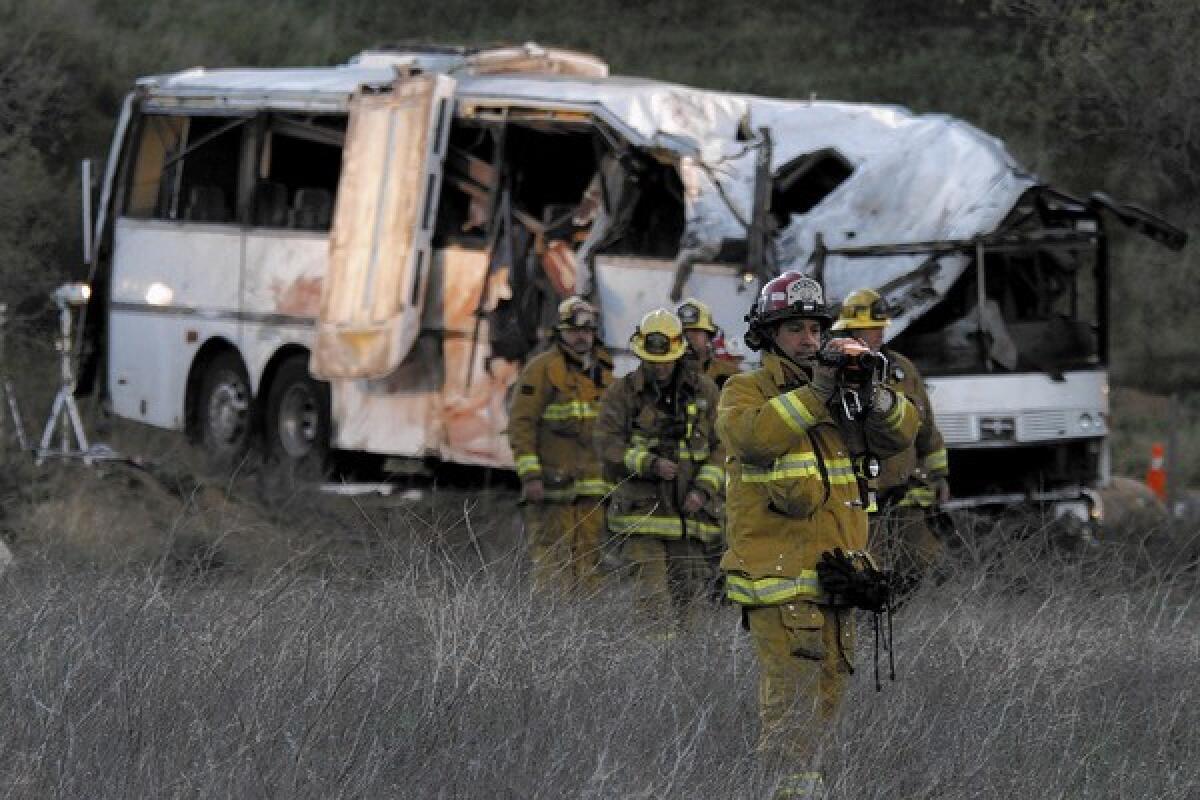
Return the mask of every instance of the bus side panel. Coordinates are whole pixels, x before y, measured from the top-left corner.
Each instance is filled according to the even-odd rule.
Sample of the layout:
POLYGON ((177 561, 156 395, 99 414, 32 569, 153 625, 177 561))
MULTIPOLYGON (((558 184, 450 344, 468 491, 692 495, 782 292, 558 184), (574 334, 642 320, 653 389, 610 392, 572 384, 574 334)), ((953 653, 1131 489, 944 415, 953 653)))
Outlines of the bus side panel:
POLYGON ((184 424, 185 391, 188 372, 198 348, 211 337, 222 337, 237 345, 240 339, 238 313, 239 276, 243 242, 240 231, 224 226, 121 219, 117 222, 114 239, 110 324, 109 384, 114 410, 118 415, 162 427, 181 429, 184 424))
POLYGON ((290 344, 297 344, 311 350, 315 334, 315 323, 320 303, 322 286, 328 263, 328 236, 323 233, 283 230, 253 230, 247 234, 242 284, 242 348, 256 396, 262 392, 261 379, 267 363, 280 348, 290 344))
POLYGON ((436 333, 421 333, 406 359, 390 376, 377 380, 335 380, 331 382, 334 446, 338 449, 415 457, 435 456, 437 448, 441 371, 440 341, 436 333))

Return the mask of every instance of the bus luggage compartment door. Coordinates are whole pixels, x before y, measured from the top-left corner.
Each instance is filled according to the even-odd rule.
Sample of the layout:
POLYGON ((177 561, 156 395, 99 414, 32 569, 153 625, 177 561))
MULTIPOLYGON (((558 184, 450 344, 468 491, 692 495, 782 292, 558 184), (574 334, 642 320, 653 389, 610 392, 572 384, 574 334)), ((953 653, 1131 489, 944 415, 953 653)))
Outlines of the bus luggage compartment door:
POLYGON ((330 267, 324 285, 311 368, 313 375, 324 380, 382 378, 394 370, 406 358, 419 332, 431 262, 431 238, 440 187, 443 160, 453 107, 454 80, 438 74, 399 79, 390 92, 374 93, 360 91, 352 100, 330 245, 330 267))

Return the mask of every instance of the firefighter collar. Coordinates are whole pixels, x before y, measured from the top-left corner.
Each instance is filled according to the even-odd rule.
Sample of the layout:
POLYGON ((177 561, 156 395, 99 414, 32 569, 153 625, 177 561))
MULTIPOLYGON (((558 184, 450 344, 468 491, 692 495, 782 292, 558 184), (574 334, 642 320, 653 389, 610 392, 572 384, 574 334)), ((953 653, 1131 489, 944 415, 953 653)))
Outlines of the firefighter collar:
MULTIPOLYGON (((613 369, 613 360, 606 348, 598 343, 592 347, 590 354, 593 359, 607 370, 613 369)), ((583 363, 581 357, 563 346, 561 342, 555 342, 556 346, 559 352, 569 364, 577 367, 583 363)))
POLYGON ((809 383, 811 378, 808 372, 800 365, 775 353, 763 353, 763 368, 767 370, 776 386, 793 388, 809 383))

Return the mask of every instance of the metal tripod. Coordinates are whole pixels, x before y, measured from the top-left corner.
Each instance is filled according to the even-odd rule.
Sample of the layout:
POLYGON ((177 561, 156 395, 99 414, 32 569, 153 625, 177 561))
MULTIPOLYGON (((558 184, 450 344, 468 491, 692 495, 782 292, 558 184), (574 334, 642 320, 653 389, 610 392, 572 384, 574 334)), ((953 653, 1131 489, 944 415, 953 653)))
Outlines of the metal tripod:
POLYGON ((90 465, 92 461, 89 444, 83 428, 81 417, 74 397, 75 379, 72 363, 73 352, 71 339, 72 317, 69 303, 59 301, 60 335, 56 342, 56 349, 60 354, 60 387, 56 395, 36 452, 35 463, 40 466, 48 457, 64 458, 81 457, 84 463, 90 465), (56 429, 61 431, 60 446, 52 450, 51 445, 56 429))

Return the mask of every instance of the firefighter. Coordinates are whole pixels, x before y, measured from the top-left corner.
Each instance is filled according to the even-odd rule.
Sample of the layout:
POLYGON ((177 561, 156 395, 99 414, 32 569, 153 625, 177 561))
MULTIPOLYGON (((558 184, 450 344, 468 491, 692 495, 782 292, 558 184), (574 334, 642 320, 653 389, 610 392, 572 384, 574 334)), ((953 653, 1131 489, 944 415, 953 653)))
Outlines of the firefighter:
POLYGON ((709 589, 703 585, 710 575, 704 549, 719 544, 721 533, 719 496, 724 483, 723 450, 713 430, 719 393, 714 383, 685 358, 686 344, 678 317, 664 308, 646 313, 630 342, 641 363, 635 371, 616 380, 603 396, 595 431, 595 443, 614 488, 608 515, 609 531, 621 541, 622 554, 638 581, 638 603, 656 620, 675 618, 670 606, 680 611, 692 597, 709 589))
POLYGON ((525 524, 535 587, 595 590, 601 583, 599 564, 606 532, 603 506, 609 489, 592 446, 593 429, 602 393, 612 380, 612 360, 597 340, 598 314, 596 308, 579 297, 569 297, 558 306, 553 347, 530 360, 518 378, 510 410, 509 440, 522 486, 525 524))
POLYGON ((891 321, 886 303, 876 291, 868 288, 852 292, 845 298, 832 330, 856 338, 872 350, 887 357, 887 385, 904 394, 917 410, 920 426, 913 446, 882 462, 878 480, 879 512, 871 517, 871 550, 895 569, 898 592, 903 595, 916 588, 924 574, 941 562, 944 552, 942 542, 931 529, 930 522, 936 507, 949 499, 948 460, 943 438, 936 425, 931 405, 921 375, 908 358, 883 345, 884 331, 891 321))
MULTIPOLYGON (((835 550, 861 551, 867 546, 869 497, 864 485, 870 458, 890 456, 910 446, 917 429, 916 411, 900 392, 876 382, 849 382, 849 366, 829 366, 830 362, 857 360, 868 348, 853 339, 827 339, 831 321, 819 283, 799 273, 787 272, 765 284, 748 317, 747 345, 763 352, 761 368, 729 378, 720 398, 716 431, 727 449, 727 550, 722 560, 729 599, 741 605, 759 663, 760 754, 769 759, 786 759, 793 769, 811 769, 820 732, 832 723, 853 658, 854 613, 822 589, 816 569, 824 553, 835 550), (852 387, 862 407, 853 404, 852 387)), ((797 772, 788 776, 777 797, 804 797, 819 790, 819 773, 797 772)))
POLYGON ((729 376, 740 373, 737 363, 727 358, 717 357, 714 343, 719 331, 713 320, 711 309, 704 303, 694 298, 688 298, 677 308, 677 314, 682 324, 688 347, 687 358, 695 360, 700 370, 721 389, 729 376))

